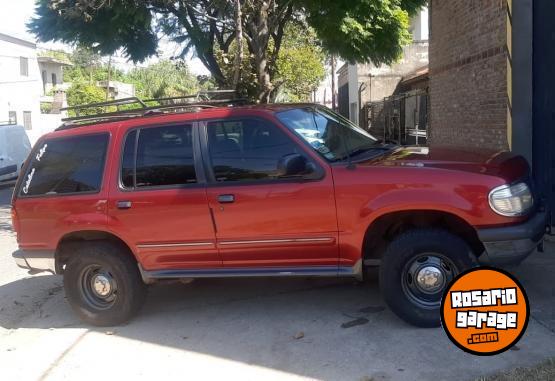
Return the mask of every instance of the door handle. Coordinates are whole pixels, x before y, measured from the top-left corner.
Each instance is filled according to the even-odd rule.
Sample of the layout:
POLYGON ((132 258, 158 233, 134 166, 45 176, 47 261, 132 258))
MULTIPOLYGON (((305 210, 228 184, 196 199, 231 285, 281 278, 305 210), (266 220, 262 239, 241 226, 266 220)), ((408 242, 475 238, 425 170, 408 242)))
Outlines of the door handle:
POLYGON ((229 203, 233 203, 235 200, 235 196, 231 194, 226 194, 222 195, 219 195, 218 198, 218 202, 222 204, 229 203))
POLYGON ((132 205, 131 201, 118 201, 117 204, 117 208, 120 209, 129 209, 133 206, 132 205))

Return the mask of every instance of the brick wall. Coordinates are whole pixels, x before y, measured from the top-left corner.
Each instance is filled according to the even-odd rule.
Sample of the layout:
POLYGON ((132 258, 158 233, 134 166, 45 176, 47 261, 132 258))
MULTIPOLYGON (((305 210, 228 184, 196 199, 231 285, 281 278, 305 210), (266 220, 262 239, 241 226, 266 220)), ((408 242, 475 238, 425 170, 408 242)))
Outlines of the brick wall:
POLYGON ((431 0, 430 83, 431 114, 430 145, 452 145, 473 146, 500 149, 508 149, 507 134, 507 60, 506 56, 507 12, 506 0, 431 0))

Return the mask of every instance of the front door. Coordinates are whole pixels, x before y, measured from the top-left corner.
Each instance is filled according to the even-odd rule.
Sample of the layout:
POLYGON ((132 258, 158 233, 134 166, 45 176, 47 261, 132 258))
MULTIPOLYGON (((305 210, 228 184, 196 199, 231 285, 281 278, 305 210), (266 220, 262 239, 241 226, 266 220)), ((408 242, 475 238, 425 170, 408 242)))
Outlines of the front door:
MULTIPOLYGON (((209 183, 207 190, 209 204, 214 214, 218 247, 225 267, 246 267, 251 268, 270 267, 293 268, 297 271, 316 269, 333 272, 337 271, 338 261, 338 237, 333 182, 328 167, 322 171, 322 178, 315 180, 292 179, 280 178, 278 174, 278 163, 282 157, 295 153, 310 157, 287 133, 270 121, 254 118, 201 122, 202 145, 207 159, 209 183)), ((320 165, 314 158, 310 158, 314 165, 320 165)))
POLYGON ((196 131, 190 123, 176 125, 148 127, 132 130, 123 139, 123 152, 119 172, 112 175, 119 183, 110 198, 110 222, 114 231, 119 232, 128 243, 132 245, 142 264, 147 270, 186 269, 221 267, 222 263, 216 248, 214 228, 208 207, 205 184, 202 175, 203 171, 195 167, 195 151, 196 131))

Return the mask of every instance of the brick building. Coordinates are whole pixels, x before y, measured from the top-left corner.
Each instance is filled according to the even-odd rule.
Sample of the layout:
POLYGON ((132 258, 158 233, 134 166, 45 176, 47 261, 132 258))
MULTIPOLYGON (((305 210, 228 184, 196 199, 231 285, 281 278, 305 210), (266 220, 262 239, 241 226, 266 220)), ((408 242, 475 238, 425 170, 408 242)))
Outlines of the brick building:
POLYGON ((551 210, 555 210, 555 121, 555 26, 551 20, 555 10, 555 0, 429 0, 430 12, 430 118, 429 145, 457 145, 499 149, 509 149, 526 157, 531 165, 538 191, 551 210))
POLYGON ((430 144, 453 145, 461 144, 502 149, 508 149, 507 122, 508 89, 507 84, 507 3, 503 0, 431 0, 431 7, 430 78, 431 115, 430 144))

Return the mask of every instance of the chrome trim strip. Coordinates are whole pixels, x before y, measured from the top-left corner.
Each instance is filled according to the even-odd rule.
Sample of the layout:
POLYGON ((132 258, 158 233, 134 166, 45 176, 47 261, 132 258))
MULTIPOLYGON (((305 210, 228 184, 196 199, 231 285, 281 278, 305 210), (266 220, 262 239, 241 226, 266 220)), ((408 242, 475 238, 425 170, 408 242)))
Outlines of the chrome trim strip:
POLYGON ((208 242, 195 242, 193 243, 187 243, 165 244, 145 244, 137 245, 137 248, 143 249, 144 248, 154 248, 175 247, 192 247, 207 246, 214 247, 214 243, 208 242))
POLYGON ((234 245, 253 244, 276 243, 292 243, 327 242, 333 242, 335 239, 331 237, 325 238, 308 238, 286 239, 282 239, 260 240, 256 240, 234 241, 227 241, 219 242, 219 245, 234 245))

